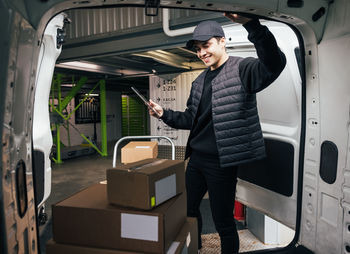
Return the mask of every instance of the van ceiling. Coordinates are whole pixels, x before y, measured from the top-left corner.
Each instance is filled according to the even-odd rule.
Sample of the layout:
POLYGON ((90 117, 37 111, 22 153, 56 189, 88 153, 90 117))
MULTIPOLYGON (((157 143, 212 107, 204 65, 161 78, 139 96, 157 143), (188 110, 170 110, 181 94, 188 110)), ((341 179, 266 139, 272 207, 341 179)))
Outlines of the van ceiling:
MULTIPOLYGON (((266 0, 262 1, 252 0, 217 0, 213 1, 209 0, 200 1, 184 0, 168 0, 166 1, 158 1, 160 8, 177 8, 195 10, 205 10, 217 12, 229 11, 239 13, 244 13, 250 15, 256 15, 282 21, 293 25, 304 31, 304 35, 309 36, 309 32, 313 32, 317 42, 321 41, 323 35, 329 7, 335 0, 315 0, 311 1, 297 0, 266 0)), ((36 1, 17 0, 15 1, 8 1, 8 5, 12 7, 28 20, 29 23, 39 32, 39 36, 44 30, 46 25, 52 16, 66 10, 80 8, 100 8, 134 6, 145 7, 146 1, 140 0, 94 0, 82 1, 60 0, 48 0, 36 1)))
MULTIPOLYGON (((73 23, 67 26, 67 38, 56 66, 58 71, 69 74, 78 71, 93 77, 98 77, 106 75, 114 80, 122 81, 155 75, 188 71, 204 68, 203 64, 199 61, 194 53, 184 48, 186 41, 192 37, 188 34, 174 37, 169 37, 164 33, 162 23, 162 9, 159 10, 158 16, 150 17, 146 15, 144 7, 113 7, 107 8, 74 9, 65 12, 73 23)), ((169 9, 169 25, 171 30, 197 25, 200 20, 212 19, 224 24, 231 23, 223 17, 221 12, 205 11, 186 9, 169 9)), ((261 3, 257 9, 240 7, 239 3, 234 9, 257 15, 267 14, 274 18, 291 22, 298 21, 291 16, 266 11, 267 9, 278 6, 271 3, 266 5, 261 3)), ((302 9, 298 8, 297 14, 303 12, 306 18, 310 18, 310 15, 326 2, 318 1, 320 5, 311 5, 304 3, 302 9)), ((324 16, 311 24, 316 29, 319 39, 323 29, 324 16)), ((288 10, 287 6, 280 5, 281 10, 288 10)))

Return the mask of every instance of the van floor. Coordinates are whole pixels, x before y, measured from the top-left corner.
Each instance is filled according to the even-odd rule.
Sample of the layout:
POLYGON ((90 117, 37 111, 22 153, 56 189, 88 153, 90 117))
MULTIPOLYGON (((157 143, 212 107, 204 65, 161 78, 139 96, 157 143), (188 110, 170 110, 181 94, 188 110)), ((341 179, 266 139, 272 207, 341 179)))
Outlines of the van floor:
MULTIPOLYGON (((112 152, 109 152, 109 156, 103 157, 97 154, 72 159, 64 161, 62 164, 56 164, 52 163, 52 185, 51 194, 45 204, 45 209, 48 216, 48 221, 39 229, 41 254, 45 254, 45 242, 52 238, 52 222, 51 205, 56 203, 88 186, 106 179, 106 169, 112 168, 112 152)), ((209 201, 206 196, 201 203, 201 210, 203 218, 203 230, 202 234, 203 246, 201 253, 220 253, 220 241, 212 221, 209 201)), ((277 247, 273 245, 266 245, 261 242, 245 227, 244 223, 236 221, 237 227, 239 231, 240 241, 240 252, 264 249, 277 247)))

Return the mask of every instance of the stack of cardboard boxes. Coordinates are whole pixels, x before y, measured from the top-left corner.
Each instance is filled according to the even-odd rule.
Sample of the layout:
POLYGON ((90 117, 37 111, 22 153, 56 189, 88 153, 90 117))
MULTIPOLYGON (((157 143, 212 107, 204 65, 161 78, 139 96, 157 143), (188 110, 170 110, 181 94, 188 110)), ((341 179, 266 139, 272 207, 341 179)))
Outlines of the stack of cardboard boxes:
POLYGON ((120 166, 107 170, 107 184, 95 184, 54 205, 52 209, 53 217, 53 239, 47 243, 46 254, 70 253, 80 254, 110 254, 145 253, 169 254, 176 253, 197 253, 197 229, 196 220, 192 218, 186 218, 186 202, 184 172, 184 162, 175 160, 153 159, 149 159, 120 166))

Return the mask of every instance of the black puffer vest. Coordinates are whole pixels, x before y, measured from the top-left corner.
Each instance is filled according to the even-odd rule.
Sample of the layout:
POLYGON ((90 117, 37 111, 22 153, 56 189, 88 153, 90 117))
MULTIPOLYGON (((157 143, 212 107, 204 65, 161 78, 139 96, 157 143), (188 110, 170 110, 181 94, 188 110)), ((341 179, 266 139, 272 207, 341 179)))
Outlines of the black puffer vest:
MULTIPOLYGON (((244 59, 236 57, 230 57, 223 68, 212 81, 212 114, 214 129, 219 157, 221 167, 225 167, 232 166, 263 158, 265 155, 265 147, 258 115, 256 99, 256 95, 247 93, 241 81, 239 74, 239 63, 244 59)), ((192 111, 192 125, 195 118, 201 97, 205 76, 208 71, 203 71, 192 84, 191 93, 187 106, 192 111)), ((188 140, 186 151, 186 158, 190 156, 191 150, 188 140)))

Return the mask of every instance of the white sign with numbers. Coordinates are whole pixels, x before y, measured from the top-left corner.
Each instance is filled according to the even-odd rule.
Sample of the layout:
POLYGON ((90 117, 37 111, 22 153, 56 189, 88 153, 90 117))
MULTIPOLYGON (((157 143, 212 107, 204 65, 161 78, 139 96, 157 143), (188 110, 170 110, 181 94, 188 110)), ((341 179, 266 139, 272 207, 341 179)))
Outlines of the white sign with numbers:
MULTIPOLYGON (((158 76, 152 76, 149 83, 150 87, 150 98, 154 101, 160 105, 165 109, 171 109, 175 111, 184 111, 186 107, 187 100, 189 96, 192 83, 195 79, 202 71, 195 71, 193 72, 189 72, 178 74, 173 74, 158 76)), ((189 133, 189 130, 180 130, 172 128, 168 126, 161 121, 153 117, 151 117, 150 125, 151 129, 151 135, 157 135, 166 136, 172 139, 176 146, 186 146, 187 141, 189 133)), ((163 140, 158 144, 163 145, 169 145, 169 141, 163 140)))

